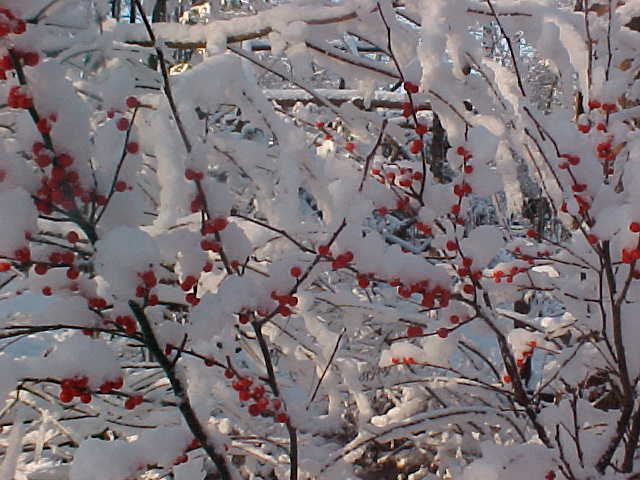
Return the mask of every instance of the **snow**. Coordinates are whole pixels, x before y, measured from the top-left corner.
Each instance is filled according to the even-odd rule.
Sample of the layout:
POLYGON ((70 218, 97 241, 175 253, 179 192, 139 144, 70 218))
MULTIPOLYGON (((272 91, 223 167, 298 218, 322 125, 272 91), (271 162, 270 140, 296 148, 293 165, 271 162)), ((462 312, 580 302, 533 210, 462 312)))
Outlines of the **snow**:
MULTIPOLYGON (((640 372, 638 317, 638 170, 640 139, 636 122, 638 34, 622 26, 640 12, 635 1, 585 14, 551 0, 503 0, 494 6, 473 0, 406 0, 402 6, 370 0, 267 2, 220 2, 194 6, 178 20, 171 1, 167 21, 154 23, 155 46, 143 25, 111 18, 111 3, 62 0, 46 6, 39 0, 9 0, 6 5, 33 17, 25 34, 4 34, 5 13, 0 13, 0 66, 8 66, 7 49, 40 54, 40 63, 25 55, 21 69, 2 68, 0 92, 6 99, 13 86, 33 96, 33 110, 5 106, 0 113, 0 407, 3 477, 127 480, 148 475, 202 480, 213 468, 182 417, 190 410, 236 478, 289 477, 293 425, 298 443, 300 479, 388 477, 485 479, 562 477, 561 468, 571 468, 575 478, 627 478, 638 466, 624 456, 628 435, 617 435, 621 401, 633 404, 631 418, 638 416, 633 389, 640 372), (158 47, 165 55, 170 79, 148 67, 158 47), (551 203, 543 219, 522 201, 545 198, 551 203), (51 166, 39 167, 39 143, 52 141, 51 166), (71 392, 84 397, 68 400, 65 379, 88 382, 71 392), (47 117, 51 135, 38 133, 34 120, 47 117), (222 230, 207 233, 207 221, 228 221, 222 230), (139 153, 127 153, 125 139, 139 143, 139 153), (75 162, 61 170, 62 154, 72 154, 75 162), (127 182, 101 206, 117 180, 127 182), (433 131, 438 118, 446 132, 446 141, 433 131), (152 339, 167 357, 160 367, 152 339), (421 326, 423 335, 409 335, 408 326, 421 326), (132 121, 130 130, 120 130, 122 117, 132 121), (580 92, 583 112, 576 113, 576 93, 580 92), (390 464, 398 474, 379 473, 390 464), (531 377, 523 368, 531 357, 531 377), (424 152, 413 150, 420 137, 424 152), (124 382, 111 392, 106 384, 124 382), (185 391, 176 397, 176 381, 185 391)), ((144 1, 148 14, 156 2, 144 1)))

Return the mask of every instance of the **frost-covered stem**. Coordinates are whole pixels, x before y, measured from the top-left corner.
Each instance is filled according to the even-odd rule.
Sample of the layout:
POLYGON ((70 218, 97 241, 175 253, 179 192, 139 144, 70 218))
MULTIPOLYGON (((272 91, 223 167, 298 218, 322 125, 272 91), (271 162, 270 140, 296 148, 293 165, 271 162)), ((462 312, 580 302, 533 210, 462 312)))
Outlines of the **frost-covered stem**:
MULTIPOLYGON (((276 377, 270 352, 265 338, 262 332, 262 325, 254 321, 252 324, 263 358, 267 372, 269 385, 272 392, 275 397, 280 397, 280 392, 276 377)), ((289 454, 290 460, 290 480, 297 480, 298 476, 298 451, 297 432, 290 419, 287 419, 286 426, 289 434, 290 442, 289 454)))
POLYGON ((626 444, 624 457, 621 468, 622 472, 631 472, 633 468, 634 457, 637 451, 638 443, 640 436, 640 408, 638 408, 634 414, 626 444))
POLYGON ((192 146, 187 134, 176 105, 174 99, 170 83, 169 75, 162 49, 156 45, 156 38, 145 12, 139 0, 134 0, 137 6, 148 34, 158 57, 158 61, 163 79, 163 90, 166 96, 187 153, 191 153, 192 146))
POLYGON ((136 23, 136 5, 134 2, 134 0, 130 0, 130 4, 129 23, 133 24, 136 23))
MULTIPOLYGON (((273 32, 273 28, 269 26, 253 31, 247 31, 229 34, 226 38, 226 44, 239 43, 265 37, 273 32)), ((320 18, 298 19, 308 25, 329 25, 337 23, 347 22, 358 18, 357 12, 347 12, 345 13, 325 18, 320 18)), ((207 48, 207 42, 205 38, 194 40, 182 40, 178 39, 174 40, 169 39, 165 41, 165 45, 169 48, 174 49, 183 49, 190 50, 207 48)), ((525 17, 532 17, 531 13, 512 11, 497 11, 498 15, 502 16, 525 17)), ((148 40, 124 39, 125 43, 147 47, 153 47, 154 43, 148 40)), ((492 12, 475 8, 468 8, 467 12, 472 14, 486 16, 494 16, 492 12)), ((418 27, 421 26, 418 20, 408 15, 402 11, 395 12, 418 27)), ((403 7, 401 2, 394 2, 393 7, 403 7)), ((189 28, 189 26, 185 26, 178 24, 173 25, 179 28, 189 28)), ((175 31, 179 36, 182 32, 178 30, 175 31)), ((256 18, 260 16, 262 12, 258 12, 256 18)), ((263 12, 269 12, 268 9, 263 12)))
POLYGON ((413 418, 403 421, 391 426, 378 429, 375 434, 363 439, 344 448, 339 454, 327 461, 319 473, 323 473, 331 466, 344 457, 370 443, 375 441, 380 438, 391 433, 395 430, 405 430, 409 427, 425 424, 425 429, 429 429, 429 422, 444 418, 448 418, 465 415, 494 415, 506 419, 510 417, 505 413, 498 411, 491 407, 451 407, 444 409, 440 409, 423 414, 417 415, 413 418))
POLYGON ((298 247, 302 251, 309 253, 315 253, 314 250, 305 246, 295 239, 289 234, 284 230, 274 227, 273 227, 266 223, 256 219, 241 214, 234 210, 233 209, 230 216, 243 219, 250 222, 277 233, 281 235, 290 241, 298 247))
POLYGON ((111 184, 108 196, 105 204, 95 220, 94 225, 97 225, 107 209, 116 190, 116 185, 118 181, 119 175, 127 155, 127 148, 136 116, 138 111, 138 107, 136 107, 133 112, 129 126, 126 131, 125 137, 120 158, 115 171, 111 184))
MULTIPOLYGON (((306 279, 315 266, 316 266, 324 256, 317 254, 313 261, 297 279, 293 287, 289 290, 288 295, 290 296, 294 295, 299 287, 306 279)), ((330 240, 327 244, 330 247, 335 241, 340 232, 346 227, 346 220, 343 219, 341 224, 333 234, 330 240)), ((278 308, 273 308, 275 309, 262 319, 260 320, 256 320, 255 323, 261 326, 271 320, 278 312, 278 308)))
POLYGON ((505 30, 503 26, 495 9, 491 0, 486 0, 486 1, 497 24, 502 34, 505 38, 510 54, 512 58, 514 69, 516 76, 518 85, 520 90, 523 97, 527 96, 524 88, 520 72, 517 63, 517 59, 513 47, 511 39, 505 30))
MULTIPOLYGON (((82 229, 91 243, 95 243, 98 239, 97 234, 93 225, 85 219, 74 203, 73 209, 69 211, 58 209, 61 213, 65 215, 82 229)), ((7 50, 10 57, 19 82, 21 86, 26 86, 28 83, 20 60, 12 48, 7 50)), ((40 133, 45 147, 55 154, 53 142, 49 133, 40 133)), ((36 125, 41 118, 35 107, 31 106, 28 111, 34 123, 36 125)), ((68 193, 68 186, 63 184, 64 191, 68 193)), ((54 156, 54 163, 57 161, 54 156)))
POLYGON ((338 116, 341 116, 341 112, 329 101, 310 88, 298 82, 291 76, 280 71, 276 68, 268 65, 262 62, 249 52, 241 48, 238 48, 227 44, 227 49, 256 65, 284 80, 293 84, 307 93, 317 100, 319 104, 325 106, 333 113, 338 116))
MULTIPOLYGON (((217 230, 214 234, 216 241, 220 246, 219 255, 227 273, 231 275, 233 271, 227 256, 224 250, 220 233, 217 230)), ((198 193, 203 205, 203 211, 202 211, 204 219, 211 219, 207 199, 204 190, 202 186, 201 180, 197 179, 196 178, 195 182, 198 193)))
MULTIPOLYGON (((359 185, 358 192, 362 192, 365 181, 368 176, 369 168, 370 164, 382 142, 387 123, 387 119, 383 119, 380 129, 379 135, 372 149, 369 153, 365 159, 365 162, 363 170, 363 175, 359 185)), ((420 198, 421 203, 423 198, 420 198)))
POLYGON ((338 338, 326 366, 325 367, 311 396, 307 404, 306 410, 311 404, 314 400, 328 370, 333 362, 334 358, 337 353, 340 343, 346 332, 344 327, 338 338))
POLYGON ((588 99, 590 96, 590 91, 592 83, 593 57, 593 48, 588 15, 589 11, 589 0, 584 0, 584 20, 586 35, 588 53, 587 76, 587 86, 589 90, 588 95, 588 99))
POLYGON ((171 363, 162 350, 156 339, 151 326, 142 307, 134 301, 130 300, 129 305, 139 324, 145 340, 145 344, 156 361, 160 364, 171 385, 175 395, 178 399, 178 407, 190 430, 199 441, 202 447, 216 466, 222 479, 223 480, 232 480, 232 476, 224 456, 216 451, 197 417, 195 412, 192 407, 187 393, 182 383, 177 377, 171 363))
POLYGON ((576 450, 580 463, 581 467, 584 468, 584 458, 582 446, 580 438, 580 426, 578 422, 577 401, 578 396, 574 388, 572 392, 571 401, 572 416, 574 432, 572 436, 575 444, 576 450))
POLYGON ((111 335, 123 337, 135 340, 140 340, 134 335, 129 335, 119 331, 105 328, 80 326, 63 324, 55 324, 51 325, 46 325, 30 326, 18 325, 16 326, 10 325, 3 327, 3 331, 8 331, 8 333, 0 333, 0 340, 25 335, 32 335, 38 333, 60 330, 89 330, 93 332, 99 332, 106 333, 111 335))
MULTIPOLYGON (((609 241, 603 241, 604 266, 612 309, 611 315, 613 334, 613 338, 616 354, 615 358, 622 388, 621 410, 616 427, 616 433, 610 442, 607 448, 596 464, 596 468, 600 473, 604 473, 626 432, 633 412, 634 388, 630 380, 626 357, 626 351, 623 339, 621 305, 625 296, 622 292, 617 299, 615 298, 617 289, 611 258, 609 241)), ((629 267, 633 269, 633 264, 629 267)))
MULTIPOLYGON (((382 11, 382 7, 378 1, 377 8, 386 30, 387 36, 387 47, 389 51, 389 55, 395 66, 402 82, 406 82, 405 78, 399 63, 393 51, 391 36, 391 29, 382 11)), ((420 153, 422 170, 422 176, 420 188, 417 198, 422 206, 424 203, 423 196, 426 183, 426 178, 427 162, 424 147, 420 149, 420 153)), ((411 112, 415 127, 417 127, 419 123, 418 121, 412 93, 408 91, 407 92, 411 108, 411 112)), ((422 140, 425 134, 420 134, 420 139, 422 140)), ((362 188, 362 183, 360 189, 362 188)))
POLYGON ((608 0, 608 7, 607 11, 608 13, 607 36, 606 41, 607 39, 607 49, 608 55, 607 64, 605 72, 605 77, 606 81, 609 81, 611 64, 612 62, 612 53, 611 38, 612 16, 612 0, 608 0))
MULTIPOLYGON (((496 336, 503 361, 506 369, 511 379, 517 403, 523 407, 528 417, 532 423, 542 443, 550 449, 551 443, 543 426, 538 422, 537 415, 532 406, 531 398, 528 395, 522 383, 516 363, 505 336, 489 317, 484 313, 478 304, 472 304, 476 310, 476 314, 486 323, 496 336)), ((488 294, 485 292, 483 296, 484 300, 488 307, 492 310, 491 303, 488 294)))
POLYGON ((345 55, 341 55, 339 50, 329 49, 331 48, 326 48, 308 41, 304 44, 309 48, 322 54, 334 59, 354 66, 362 69, 369 70, 393 79, 401 78, 399 76, 383 68, 379 68, 369 63, 355 61, 359 57, 349 57, 345 55))
MULTIPOLYGON (((26 86, 28 83, 21 63, 19 57, 15 54, 14 50, 10 48, 8 51, 12 63, 15 70, 18 81, 21 86, 26 86)), ((45 147, 53 152, 54 150, 52 139, 49 133, 40 133, 45 147)), ((32 119, 34 124, 37 124, 40 119, 40 115, 33 104, 27 109, 32 119)))
POLYGON ((575 480, 575 477, 572 471, 571 466, 567 460, 564 452, 564 448, 561 441, 560 436, 560 424, 556 424, 555 429, 555 441, 558 447, 559 456, 562 463, 559 468, 565 477, 569 480, 575 480))

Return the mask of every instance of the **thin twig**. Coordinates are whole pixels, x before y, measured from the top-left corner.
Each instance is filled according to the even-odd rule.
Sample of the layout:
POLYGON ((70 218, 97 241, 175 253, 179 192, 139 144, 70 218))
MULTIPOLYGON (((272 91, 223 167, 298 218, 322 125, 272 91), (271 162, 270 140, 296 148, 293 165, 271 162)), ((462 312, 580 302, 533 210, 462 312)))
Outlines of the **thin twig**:
POLYGON ((344 327, 338 338, 326 366, 325 367, 310 398, 307 404, 306 409, 308 410, 311 404, 314 401, 318 391, 325 376, 333 361, 338 350, 339 345, 341 340, 346 333, 346 329, 344 327))

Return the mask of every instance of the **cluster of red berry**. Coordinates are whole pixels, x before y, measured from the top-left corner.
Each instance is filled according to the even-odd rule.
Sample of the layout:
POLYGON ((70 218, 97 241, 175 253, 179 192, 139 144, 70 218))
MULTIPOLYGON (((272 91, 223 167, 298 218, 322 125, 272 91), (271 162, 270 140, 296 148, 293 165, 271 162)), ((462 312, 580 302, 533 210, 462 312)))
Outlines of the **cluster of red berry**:
POLYGON ((495 270, 492 275, 495 283, 501 283, 503 278, 504 278, 507 283, 512 283, 515 276, 520 273, 525 273, 528 269, 524 267, 512 266, 508 273, 506 273, 502 270, 495 270))
POLYGON ((82 403, 90 403, 92 398, 91 392, 88 388, 88 377, 84 376, 78 377, 66 378, 61 380, 61 390, 59 394, 59 400, 64 403, 70 403, 74 398, 78 397, 82 403))
POLYGON ((11 33, 18 35, 24 33, 26 30, 26 25, 25 21, 16 17, 9 8, 0 8, 0 37, 3 37, 11 33))
POLYGON ((155 273, 151 270, 149 270, 138 274, 138 276, 141 281, 136 288, 136 297, 143 298, 145 299, 145 304, 148 306, 154 306, 158 304, 159 300, 158 295, 152 292, 153 288, 158 284, 157 279, 155 273))
MULTIPOLYGON (((238 397, 241 402, 253 402, 248 405, 249 414, 253 416, 272 416, 277 423, 286 423, 289 419, 288 415, 282 411, 282 404, 281 400, 277 398, 269 399, 265 389, 262 385, 253 385, 253 380, 247 377, 238 376, 232 383, 232 388, 238 392, 238 397)), ((232 370, 228 368, 225 372, 225 378, 232 379, 238 375, 232 370)))
POLYGON ((523 351, 520 355, 516 357, 516 366, 520 368, 524 366, 527 359, 529 357, 533 354, 533 350, 536 348, 537 344, 536 340, 532 340, 528 342, 527 341, 527 345, 528 349, 523 351))
MULTIPOLYGON (((407 167, 402 167, 397 169, 390 167, 385 167, 379 168, 375 167, 370 170, 371 175, 375 177, 378 182, 384 184, 388 182, 390 186, 395 184, 402 187, 407 188, 411 187, 414 182, 421 182, 423 178, 423 174, 420 172, 407 167)), ((379 214, 381 209, 386 207, 382 207, 377 210, 379 214)))
POLYGON ((142 403, 144 399, 142 395, 131 395, 125 400, 124 407, 126 409, 131 410, 142 403))
POLYGON ((7 100, 7 104, 10 108, 23 109, 27 110, 33 107, 33 99, 30 94, 27 87, 23 86, 13 86, 9 91, 7 100))
POLYGON ((129 335, 133 334, 137 331, 136 326, 136 322, 131 316, 127 315, 121 315, 116 317, 115 322, 118 325, 123 328, 124 332, 129 335))

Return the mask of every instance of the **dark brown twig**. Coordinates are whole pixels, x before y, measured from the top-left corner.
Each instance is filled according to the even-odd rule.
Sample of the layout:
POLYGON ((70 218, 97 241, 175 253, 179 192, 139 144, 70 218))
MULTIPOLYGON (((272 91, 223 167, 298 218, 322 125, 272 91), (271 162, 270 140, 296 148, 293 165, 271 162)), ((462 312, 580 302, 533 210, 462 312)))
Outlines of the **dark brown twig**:
POLYGON ((134 301, 130 301, 129 305, 140 326, 147 347, 154 358, 158 362, 162 368, 171 385, 175 395, 178 399, 178 407, 191 431, 195 437, 199 440, 202 447, 216 466, 222 480, 232 480, 232 476, 224 456, 217 452, 213 444, 209 439, 192 406, 187 392, 182 383, 175 374, 172 364, 165 355, 157 341, 155 335, 143 309, 139 304, 134 301))

